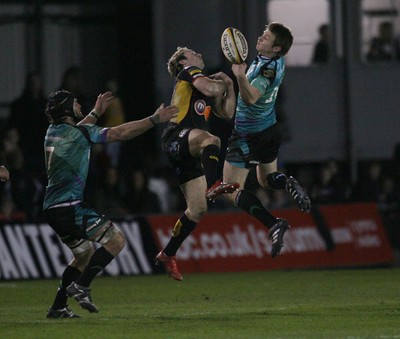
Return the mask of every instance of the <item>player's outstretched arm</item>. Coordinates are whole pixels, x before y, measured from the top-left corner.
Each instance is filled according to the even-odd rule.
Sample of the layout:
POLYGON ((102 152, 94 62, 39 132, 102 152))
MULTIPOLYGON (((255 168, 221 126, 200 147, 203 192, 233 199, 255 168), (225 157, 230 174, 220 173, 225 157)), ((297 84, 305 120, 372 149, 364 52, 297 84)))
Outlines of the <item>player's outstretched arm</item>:
POLYGON ((205 77, 200 77, 193 82, 193 86, 201 92, 206 96, 211 97, 215 97, 221 95, 225 92, 227 86, 225 82, 223 80, 217 79, 213 79, 209 77, 203 76, 205 77))
POLYGON ((178 115, 179 109, 175 106, 165 106, 162 103, 158 108, 153 115, 140 120, 131 121, 112 128, 108 131, 107 142, 123 141, 131 139, 137 136, 142 134, 153 127, 157 124, 161 123, 166 122, 178 115))

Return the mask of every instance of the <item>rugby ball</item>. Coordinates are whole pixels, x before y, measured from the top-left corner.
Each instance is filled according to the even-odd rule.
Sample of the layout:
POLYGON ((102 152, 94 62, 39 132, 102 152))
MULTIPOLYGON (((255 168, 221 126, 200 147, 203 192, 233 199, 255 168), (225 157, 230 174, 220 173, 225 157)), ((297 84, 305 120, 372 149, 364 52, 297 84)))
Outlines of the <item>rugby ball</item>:
POLYGON ((227 60, 235 64, 239 64, 245 61, 248 55, 248 45, 245 37, 238 29, 231 27, 224 29, 221 38, 221 45, 222 51, 227 60))

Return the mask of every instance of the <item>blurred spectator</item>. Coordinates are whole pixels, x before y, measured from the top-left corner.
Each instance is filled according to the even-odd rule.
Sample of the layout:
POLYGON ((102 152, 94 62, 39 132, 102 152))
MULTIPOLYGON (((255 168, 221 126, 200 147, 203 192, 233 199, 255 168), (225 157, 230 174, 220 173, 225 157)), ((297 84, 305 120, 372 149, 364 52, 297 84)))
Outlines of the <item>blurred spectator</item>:
POLYGON ((105 90, 113 93, 113 98, 108 107, 104 113, 100 118, 98 122, 99 125, 107 127, 113 127, 126 122, 124 106, 122 100, 119 95, 119 88, 118 83, 115 79, 111 79, 106 82, 105 90))
MULTIPOLYGON (((48 121, 44 113, 46 103, 46 99, 43 93, 42 83, 40 75, 36 72, 32 72, 27 75, 25 86, 20 96, 12 102, 9 117, 7 121, 8 135, 8 142, 11 147, 16 147, 10 139, 18 140, 19 149, 23 154, 17 156, 20 160, 15 160, 22 163, 11 169, 13 173, 12 185, 14 194, 14 198, 17 208, 23 208, 27 213, 29 219, 34 220, 41 218, 42 210, 42 202, 46 181, 46 174, 43 147, 43 141, 48 125, 48 121)), ((11 153, 9 156, 16 156, 17 149, 14 149, 11 153)))
POLYGON ((98 209, 104 211, 104 213, 114 219, 122 218, 127 216, 129 212, 124 206, 121 194, 120 179, 119 173, 117 169, 113 167, 108 167, 105 171, 104 181, 102 187, 100 187, 95 191, 94 202, 94 206, 98 209))
MULTIPOLYGON (((171 170, 168 168, 163 168, 159 168, 152 171, 153 175, 149 176, 149 180, 148 184, 149 190, 156 194, 160 203, 160 208, 162 213, 169 213, 173 211, 177 211, 178 197, 173 193, 169 182, 166 174, 171 170)), ((178 194, 181 194, 180 190, 178 194)))
POLYGON ((382 164, 379 162, 372 162, 363 169, 359 175, 358 179, 353 188, 353 200, 358 201, 364 201, 377 202, 379 197, 380 192, 382 183, 382 164))
POLYGON ((4 220, 4 219, 8 219, 11 213, 10 214, 9 203, 9 194, 5 194, 10 191, 8 187, 9 187, 9 183, 6 182, 8 182, 10 178, 10 174, 7 168, 3 165, 1 165, 0 168, 0 218, 0 222, 4 220), (2 183, 6 183, 5 185, 2 183))
POLYGON ((388 174, 384 173, 382 177, 382 184, 378 199, 378 207, 381 214, 386 231, 390 242, 394 250, 396 264, 400 266, 400 143, 397 143, 394 148, 389 170, 388 174))
POLYGON ((269 210, 282 209, 290 208, 295 206, 292 200, 285 191, 281 190, 276 190, 266 189, 260 186, 255 189, 255 194, 265 208, 269 210))
POLYGON ((394 35, 393 24, 388 21, 383 21, 379 26, 379 35, 371 40, 370 46, 369 50, 367 54, 367 60, 371 62, 380 61, 388 61, 393 60, 400 57, 398 49, 398 45, 397 47, 394 35))
POLYGON ((136 168, 128 172, 126 179, 126 190, 123 196, 123 200, 126 207, 130 213, 135 214, 145 214, 160 213, 161 211, 160 202, 158 196, 149 189, 149 183, 147 174, 145 170, 141 168, 136 168))
MULTIPOLYGON (((106 91, 109 91, 113 93, 113 98, 108 107, 104 113, 100 118, 97 124, 104 127, 114 127, 123 123, 126 122, 124 106, 118 92, 119 90, 117 81, 111 78, 106 84, 106 91)), ((118 167, 119 163, 119 159, 120 153, 121 143, 117 142, 106 144, 105 148, 106 152, 110 158, 112 167, 118 167)))
MULTIPOLYGON (((157 169, 153 176, 149 178, 149 187, 153 186, 151 182, 153 178, 161 177, 165 180, 168 187, 169 192, 170 196, 168 196, 168 203, 169 213, 174 212, 179 212, 183 210, 187 207, 185 198, 180 189, 178 179, 173 168, 169 166, 164 165, 157 169)), ((161 206, 163 203, 161 201, 161 206)))
POLYGON ((378 197, 377 204, 387 235, 395 254, 396 258, 396 265, 400 264, 400 197, 400 193, 396 188, 394 179, 390 176, 384 176, 382 179, 382 184, 380 192, 378 197))
POLYGON ((271 197, 267 189, 264 188, 260 186, 259 186, 254 190, 255 194, 263 206, 264 208, 269 209, 271 204, 271 197))
POLYGON ((19 211, 26 211, 27 213, 31 213, 32 207, 31 200, 32 202, 33 191, 32 182, 28 180, 24 168, 24 157, 21 149, 19 145, 19 137, 17 129, 11 129, 6 131, 2 140, 1 151, 1 155, 2 163, 7 163, 7 164, 11 179, 6 185, 2 186, 1 197, 1 202, 2 212, 7 218, 11 218, 12 214, 19 211))
MULTIPOLYGON (((0 223, 9 219, 14 208, 14 203, 12 199, 10 184, 11 186, 10 177, 10 173, 8 169, 2 166, 0 168, 2 171, 1 175, 0 192, 0 223)), ((4 148, 4 138, 2 135, 0 142, 0 163, 2 164, 6 163, 6 158, 4 148)))
POLYGON ((25 86, 20 96, 11 103, 10 114, 7 123, 7 129, 17 129, 19 140, 18 142, 24 157, 26 169, 36 178, 38 178, 43 183, 45 179, 45 168, 43 148, 43 141, 48 125, 48 121, 44 113, 46 103, 46 99, 43 93, 42 82, 39 73, 32 72, 27 75, 25 86))
POLYGON ((298 168, 296 176, 299 182, 301 182, 304 189, 309 193, 311 192, 312 187, 314 183, 314 169, 309 165, 303 165, 298 168))
POLYGON ((110 159, 108 155, 105 151, 104 144, 92 144, 91 149, 91 155, 89 167, 89 171, 85 191, 85 198, 87 202, 100 210, 96 204, 96 199, 99 192, 104 190, 104 181, 105 183, 108 168, 112 167, 110 159))
POLYGON ((270 194, 271 198, 269 206, 269 209, 274 210, 274 209, 278 209, 295 208, 296 206, 293 202, 293 201, 287 193, 283 190, 271 190, 270 194))
POLYGON ((88 114, 91 107, 83 90, 83 80, 82 71, 79 66, 71 66, 67 68, 63 74, 61 82, 60 90, 63 89, 68 91, 72 93, 77 100, 81 106, 81 110, 84 115, 88 114))
POLYGON ((324 64, 328 63, 329 59, 329 52, 330 36, 329 27, 327 24, 323 24, 319 26, 319 39, 316 45, 315 45, 312 59, 312 63, 315 64, 324 64))
POLYGON ((339 173, 339 168, 336 160, 331 159, 321 165, 317 179, 314 183, 311 189, 311 198, 314 203, 319 204, 332 203, 343 202, 347 200, 350 193, 349 188, 345 183, 340 172, 339 173))
POLYGON ((2 141, 2 148, 4 161, 8 164, 9 171, 11 172, 15 170, 22 170, 25 164, 24 161, 25 160, 24 155, 20 146, 19 139, 19 135, 18 131, 14 128, 5 131, 2 141))
MULTIPOLYGON (((382 184, 378 194, 377 201, 377 205, 380 212, 384 215, 393 212, 393 211, 400 212, 400 193, 396 190, 395 183, 394 179, 390 176, 384 176, 382 179, 382 184)), ((400 230, 400 225, 399 228, 400 230)))
POLYGON ((396 190, 400 192, 400 143, 397 143, 394 148, 393 155, 391 161, 391 174, 394 180, 396 190))

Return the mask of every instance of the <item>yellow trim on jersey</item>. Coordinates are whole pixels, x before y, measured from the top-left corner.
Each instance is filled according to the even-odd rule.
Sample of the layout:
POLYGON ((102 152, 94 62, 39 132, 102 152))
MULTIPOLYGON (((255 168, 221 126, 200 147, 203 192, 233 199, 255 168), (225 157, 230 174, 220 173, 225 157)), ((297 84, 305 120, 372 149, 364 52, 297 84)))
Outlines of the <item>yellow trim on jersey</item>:
POLYGON ((176 118, 171 119, 171 122, 179 124, 185 117, 189 111, 190 102, 193 90, 191 84, 185 81, 178 80, 176 84, 175 88, 171 102, 171 105, 175 105, 179 108, 179 112, 176 118))
POLYGON ((194 78, 196 78, 197 73, 198 74, 202 74, 200 75, 204 76, 201 69, 194 68, 196 69, 191 69, 189 72, 190 75, 194 78))

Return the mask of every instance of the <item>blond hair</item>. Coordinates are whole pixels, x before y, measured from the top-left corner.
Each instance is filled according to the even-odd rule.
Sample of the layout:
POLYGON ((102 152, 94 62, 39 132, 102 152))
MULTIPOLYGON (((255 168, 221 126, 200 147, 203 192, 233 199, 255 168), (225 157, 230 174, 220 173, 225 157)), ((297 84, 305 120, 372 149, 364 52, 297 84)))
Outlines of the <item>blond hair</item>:
POLYGON ((168 67, 168 72, 172 77, 176 77, 183 68, 183 65, 178 61, 185 59, 184 53, 189 49, 186 47, 177 47, 177 49, 168 61, 167 65, 168 67))

